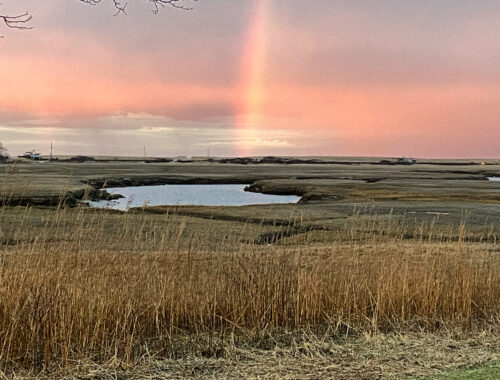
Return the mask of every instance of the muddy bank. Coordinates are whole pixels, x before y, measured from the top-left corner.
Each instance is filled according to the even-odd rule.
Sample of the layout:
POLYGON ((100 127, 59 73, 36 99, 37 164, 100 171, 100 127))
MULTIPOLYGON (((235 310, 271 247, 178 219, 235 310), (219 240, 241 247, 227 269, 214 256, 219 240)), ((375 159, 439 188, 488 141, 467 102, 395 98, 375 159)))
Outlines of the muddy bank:
POLYGON ((252 165, 267 164, 292 165, 366 165, 389 166, 427 165, 458 166, 475 166, 498 165, 497 160, 485 160, 487 161, 473 160, 469 161, 465 160, 434 160, 416 159, 404 157, 379 159, 374 158, 360 159, 353 158, 346 160, 346 159, 318 158, 296 157, 265 156, 267 157, 239 157, 217 158, 210 158, 206 160, 209 162, 227 164, 252 165))
POLYGON ((293 195, 302 196, 305 194, 305 190, 297 187, 295 185, 277 184, 261 181, 256 181, 250 185, 245 187, 245 191, 257 193, 269 194, 278 195, 293 195))
POLYGON ((258 180, 260 178, 251 177, 232 176, 216 178, 218 177, 176 177, 168 176, 162 177, 155 176, 151 177, 128 177, 104 179, 90 179, 86 182, 95 189, 143 186, 173 185, 194 184, 245 184, 252 183, 258 180))
POLYGON ((267 194, 278 195, 293 195, 300 196, 301 198, 298 203, 301 204, 309 203, 317 201, 338 201, 344 199, 345 197, 339 194, 323 192, 313 186, 302 186, 295 184, 278 183, 267 181, 257 181, 246 187, 244 191, 267 194))
POLYGON ((11 196, 0 200, 0 206, 4 207, 11 206, 23 206, 46 207, 76 207, 81 202, 85 200, 90 200, 94 201, 103 200, 110 200, 122 198, 122 196, 118 194, 111 194, 104 190, 91 189, 85 188, 87 189, 81 189, 68 191, 61 195, 27 196, 11 196))

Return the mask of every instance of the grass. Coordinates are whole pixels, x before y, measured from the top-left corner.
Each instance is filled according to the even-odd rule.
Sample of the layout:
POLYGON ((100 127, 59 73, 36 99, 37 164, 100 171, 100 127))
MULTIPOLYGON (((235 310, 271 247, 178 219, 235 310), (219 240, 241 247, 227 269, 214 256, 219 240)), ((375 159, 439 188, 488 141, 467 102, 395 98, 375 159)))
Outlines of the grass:
POLYGON ((19 199, 46 207, 0 207, 0 375, 15 378, 99 378, 103 379, 200 378, 379 378, 414 378, 420 376, 487 376, 499 361, 500 343, 500 222, 498 186, 483 180, 485 173, 500 173, 500 166, 467 166, 419 165, 404 167, 360 165, 230 165, 203 163, 184 164, 106 163, 28 163, 2 165, 6 175, 0 175, 0 205, 24 204, 19 199), (89 189, 88 181, 120 183, 131 178, 138 183, 190 180, 257 183, 264 191, 305 193, 309 201, 296 205, 233 207, 161 207, 140 209, 124 213, 83 208, 65 209, 54 207, 67 191, 89 189))
POLYGON ((495 380, 500 378, 500 366, 491 366, 479 368, 469 369, 462 369, 448 373, 431 377, 426 377, 425 380, 471 380, 475 379, 488 380, 495 380))
POLYGON ((272 245, 256 244, 257 237, 279 227, 265 224, 202 219, 177 214, 168 209, 120 213, 80 208, 69 210, 44 210, 29 208, 2 208, 0 212, 0 366, 5 371, 42 371, 46 373, 75 367, 75 363, 90 362, 113 367, 134 368, 148 358, 171 360, 192 357, 223 358, 239 346, 271 350, 281 345, 290 346, 302 332, 335 340, 347 336, 376 336, 382 333, 413 331, 440 333, 444 331, 485 332, 496 337, 500 315, 500 260, 496 235, 472 244, 466 241, 467 231, 465 225, 450 227, 451 239, 432 224, 420 226, 420 234, 398 219, 354 216, 336 231, 301 231, 295 235, 284 235, 272 245))

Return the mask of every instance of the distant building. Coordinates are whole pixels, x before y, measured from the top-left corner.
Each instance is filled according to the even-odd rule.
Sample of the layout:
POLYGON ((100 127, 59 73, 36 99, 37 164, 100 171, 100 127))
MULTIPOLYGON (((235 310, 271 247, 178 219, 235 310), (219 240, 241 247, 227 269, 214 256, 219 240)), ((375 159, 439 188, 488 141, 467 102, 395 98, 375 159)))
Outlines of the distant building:
POLYGON ((35 150, 28 152, 26 152, 21 156, 20 157, 29 159, 34 160, 40 160, 41 158, 40 153, 35 150))
POLYGON ((403 158, 398 158, 397 161, 398 164, 411 165, 417 162, 416 161, 416 160, 412 158, 402 157, 403 158))
POLYGON ((173 159, 173 162, 177 162, 186 163, 193 162, 193 160, 185 156, 178 156, 173 159))

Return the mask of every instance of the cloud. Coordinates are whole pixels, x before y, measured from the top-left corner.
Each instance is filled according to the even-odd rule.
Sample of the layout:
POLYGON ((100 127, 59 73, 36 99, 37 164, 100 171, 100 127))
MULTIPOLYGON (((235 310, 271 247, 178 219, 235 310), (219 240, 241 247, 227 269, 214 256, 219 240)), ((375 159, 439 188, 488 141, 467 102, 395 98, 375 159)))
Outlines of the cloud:
POLYGON ((256 138, 254 139, 237 139, 225 140, 215 140, 199 143, 193 144, 196 146, 218 146, 218 147, 239 145, 239 146, 243 145, 252 149, 273 148, 293 148, 297 146, 285 140, 277 140, 279 139, 269 140, 256 138))
POLYGON ((404 151, 429 155, 483 155, 500 154, 492 144, 500 139, 500 52, 498 48, 500 4, 492 0, 469 1, 445 0, 424 3, 395 0, 383 0, 375 2, 318 0, 313 7, 297 0, 273 0, 265 31, 267 51, 261 63, 264 73, 259 89, 264 96, 256 111, 243 108, 247 94, 242 69, 249 62, 243 62, 253 1, 215 0, 198 2, 193 13, 167 9, 155 17, 144 2, 130 2, 129 17, 113 17, 112 4, 92 8, 76 0, 53 0, 49 2, 21 0, 2 5, 2 9, 32 9, 36 30, 23 32, 7 30, 0 54, 0 139, 23 151, 22 142, 44 146, 54 138, 63 149, 80 149, 84 152, 107 152, 132 154, 136 144, 147 145, 161 154, 186 150, 182 154, 196 154, 204 146, 215 146, 226 154, 235 154, 237 146, 245 145, 255 152, 301 154, 398 154, 404 151), (247 118, 242 112, 256 112, 257 118, 247 118), (241 125, 251 119, 256 125, 241 125))

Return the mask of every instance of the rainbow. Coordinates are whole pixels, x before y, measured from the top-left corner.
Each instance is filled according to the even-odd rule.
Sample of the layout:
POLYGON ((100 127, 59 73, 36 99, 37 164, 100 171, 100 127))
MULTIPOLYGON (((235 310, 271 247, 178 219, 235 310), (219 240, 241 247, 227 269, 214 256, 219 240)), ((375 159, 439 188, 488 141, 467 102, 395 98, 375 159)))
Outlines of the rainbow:
POLYGON ((267 55, 267 35, 270 16, 270 0, 256 0, 252 2, 251 17, 242 60, 240 83, 240 102, 237 107, 237 115, 235 130, 236 149, 239 156, 248 156, 252 154, 253 147, 260 137, 258 131, 262 124, 263 105, 265 101, 265 67, 267 55))

